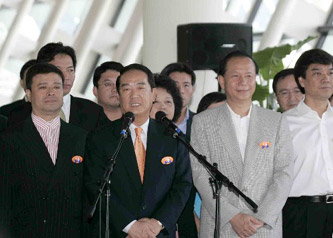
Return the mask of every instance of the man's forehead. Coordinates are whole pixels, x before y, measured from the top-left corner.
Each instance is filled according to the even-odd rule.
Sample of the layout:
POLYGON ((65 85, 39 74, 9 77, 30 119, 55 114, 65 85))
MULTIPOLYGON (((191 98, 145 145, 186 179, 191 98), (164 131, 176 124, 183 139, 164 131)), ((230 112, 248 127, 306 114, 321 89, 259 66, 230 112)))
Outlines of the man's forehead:
POLYGON ((120 84, 129 83, 135 83, 133 84, 140 83, 148 83, 148 78, 145 72, 144 72, 140 70, 132 69, 134 70, 130 70, 122 74, 120 80, 120 84))
POLYGON ((328 69, 333 70, 333 64, 327 64, 313 63, 314 64, 310 64, 308 68, 309 70, 313 70, 328 69))

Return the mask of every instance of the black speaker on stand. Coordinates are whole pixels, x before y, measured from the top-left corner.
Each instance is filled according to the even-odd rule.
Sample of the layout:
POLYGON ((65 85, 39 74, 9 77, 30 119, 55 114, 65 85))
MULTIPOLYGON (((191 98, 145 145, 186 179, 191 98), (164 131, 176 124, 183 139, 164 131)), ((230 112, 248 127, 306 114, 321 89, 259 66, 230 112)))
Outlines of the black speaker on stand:
POLYGON ((179 25, 177 28, 177 43, 178 61, 187 63, 195 70, 213 69, 216 73, 218 70, 220 60, 224 58, 229 53, 236 50, 246 51, 250 55, 252 55, 252 26, 244 24, 214 23, 197 23, 193 24, 179 25))

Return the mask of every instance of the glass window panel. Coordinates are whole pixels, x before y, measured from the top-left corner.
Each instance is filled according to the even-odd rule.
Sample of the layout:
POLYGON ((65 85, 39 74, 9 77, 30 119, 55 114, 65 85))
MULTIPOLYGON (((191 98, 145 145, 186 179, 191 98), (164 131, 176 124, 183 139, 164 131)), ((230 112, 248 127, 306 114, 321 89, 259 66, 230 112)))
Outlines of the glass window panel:
POLYGON ((253 32, 255 33, 260 32, 264 32, 266 29, 275 10, 278 0, 264 0, 260 6, 253 23, 253 32))

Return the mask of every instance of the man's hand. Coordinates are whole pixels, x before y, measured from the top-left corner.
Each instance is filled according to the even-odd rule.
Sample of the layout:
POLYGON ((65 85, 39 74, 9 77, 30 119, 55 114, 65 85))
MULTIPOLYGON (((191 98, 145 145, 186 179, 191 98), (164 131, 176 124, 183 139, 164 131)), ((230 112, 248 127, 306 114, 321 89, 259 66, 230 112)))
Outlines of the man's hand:
POLYGON ((139 221, 136 221, 131 227, 128 232, 128 238, 155 238, 156 236, 155 234, 152 230, 149 224, 143 221, 139 221))
POLYGON ((155 235, 156 236, 160 233, 163 228, 160 224, 160 222, 153 218, 149 219, 147 218, 143 218, 138 221, 145 222, 146 222, 150 228, 151 230, 155 235))
POLYGON ((230 222, 234 231, 241 237, 239 238, 246 238, 251 236, 255 234, 259 228, 263 226, 264 224, 263 222, 247 214, 239 213, 230 220, 230 222))

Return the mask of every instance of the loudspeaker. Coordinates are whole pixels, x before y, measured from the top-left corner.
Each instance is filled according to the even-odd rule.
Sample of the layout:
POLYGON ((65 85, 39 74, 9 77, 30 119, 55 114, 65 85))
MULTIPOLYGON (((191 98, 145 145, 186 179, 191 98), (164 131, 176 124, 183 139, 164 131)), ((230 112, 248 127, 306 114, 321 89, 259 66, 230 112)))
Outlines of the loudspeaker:
POLYGON ((252 28, 250 25, 242 24, 228 24, 203 23, 198 24, 193 24, 179 25, 177 28, 177 43, 178 61, 187 63, 195 70, 213 69, 216 73, 218 70, 220 60, 224 58, 229 53, 236 50, 246 51, 250 55, 252 55, 252 28))

